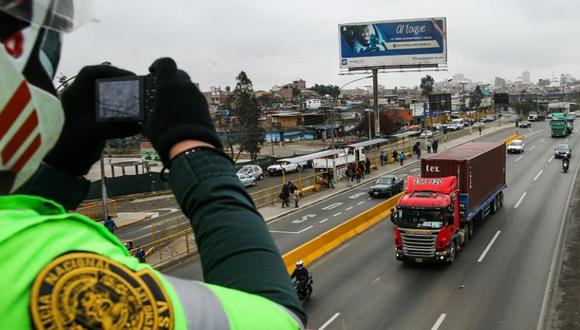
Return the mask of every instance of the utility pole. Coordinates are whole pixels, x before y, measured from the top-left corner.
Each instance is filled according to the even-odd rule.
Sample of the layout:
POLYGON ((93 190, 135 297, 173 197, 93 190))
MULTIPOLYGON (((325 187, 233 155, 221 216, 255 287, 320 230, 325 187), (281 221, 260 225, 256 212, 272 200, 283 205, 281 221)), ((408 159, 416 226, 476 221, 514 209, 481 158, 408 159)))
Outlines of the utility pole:
POLYGON ((334 130, 334 110, 331 110, 331 149, 333 149, 335 148, 335 144, 334 135, 335 137, 334 130))
MULTIPOLYGON (((378 68, 377 70, 376 68, 372 70, 373 76, 373 90, 374 104, 377 117, 376 121, 377 123, 377 127, 375 133, 376 135, 380 135, 380 118, 379 114, 378 93, 378 68)), ((369 136, 370 138, 370 133, 369 136)))
POLYGON ((100 162, 101 180, 102 197, 103 209, 103 215, 105 221, 108 217, 108 211, 107 196, 106 179, 104 165, 104 150, 101 154, 100 162))
POLYGON ((371 109, 367 109, 368 117, 369 139, 370 141, 372 138, 372 125, 371 116, 373 112, 373 110, 371 109))

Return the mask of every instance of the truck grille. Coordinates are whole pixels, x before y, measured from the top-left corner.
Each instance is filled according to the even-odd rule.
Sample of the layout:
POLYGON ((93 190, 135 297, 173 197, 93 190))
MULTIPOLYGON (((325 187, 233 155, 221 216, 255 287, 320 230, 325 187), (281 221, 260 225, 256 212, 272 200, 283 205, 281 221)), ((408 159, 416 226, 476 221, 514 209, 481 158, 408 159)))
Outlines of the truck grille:
POLYGON ((426 258, 433 257, 435 253, 436 247, 436 241, 439 231, 440 230, 432 231, 428 230, 424 231, 413 230, 403 229, 399 229, 400 231, 403 244, 403 249, 405 256, 410 257, 421 257, 426 258))

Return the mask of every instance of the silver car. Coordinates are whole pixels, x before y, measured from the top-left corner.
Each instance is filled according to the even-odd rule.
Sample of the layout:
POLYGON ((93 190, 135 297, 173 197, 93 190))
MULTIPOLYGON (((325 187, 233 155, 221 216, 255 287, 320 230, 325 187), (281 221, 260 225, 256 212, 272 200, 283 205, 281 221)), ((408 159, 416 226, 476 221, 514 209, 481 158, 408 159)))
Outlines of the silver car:
POLYGON ((243 186, 246 187, 255 186, 257 183, 255 177, 241 173, 237 173, 237 175, 243 186))
POLYGON ((263 171, 261 167, 257 165, 244 165, 239 169, 237 173, 253 176, 256 180, 262 180, 264 177, 263 171))

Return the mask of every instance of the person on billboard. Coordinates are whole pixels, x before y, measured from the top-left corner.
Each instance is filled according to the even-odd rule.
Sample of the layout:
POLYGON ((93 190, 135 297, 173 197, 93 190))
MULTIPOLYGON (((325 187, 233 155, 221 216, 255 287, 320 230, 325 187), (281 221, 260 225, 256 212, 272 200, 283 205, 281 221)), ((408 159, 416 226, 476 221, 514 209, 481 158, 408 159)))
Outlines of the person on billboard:
POLYGON ((350 33, 352 40, 351 45, 351 49, 356 53, 361 53, 382 51, 386 51, 386 43, 380 32, 375 24, 370 24, 366 25, 362 25, 354 26, 350 27, 348 32, 350 33))

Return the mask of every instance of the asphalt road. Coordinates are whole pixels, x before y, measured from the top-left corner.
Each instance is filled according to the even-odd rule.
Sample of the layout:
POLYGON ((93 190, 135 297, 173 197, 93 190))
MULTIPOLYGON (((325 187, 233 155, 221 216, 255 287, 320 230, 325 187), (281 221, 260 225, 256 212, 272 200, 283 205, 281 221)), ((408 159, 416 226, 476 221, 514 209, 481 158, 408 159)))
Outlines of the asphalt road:
MULTIPOLYGON (((452 266, 422 265, 404 265, 394 258, 393 227, 389 221, 383 222, 316 262, 310 268, 314 275, 314 296, 305 306, 310 318, 310 327, 323 329, 536 329, 541 311, 549 273, 556 246, 556 241, 566 206, 573 175, 577 167, 580 151, 577 147, 580 138, 577 133, 570 136, 569 141, 574 149, 570 172, 562 173, 560 161, 552 158, 555 145, 567 139, 551 139, 546 123, 535 123, 532 130, 525 129, 526 152, 521 155, 507 155, 507 176, 508 188, 505 194, 504 207, 479 227, 469 244, 463 249, 452 266)), ((497 140, 497 136, 490 136, 485 140, 497 140)))
MULTIPOLYGON (((370 182, 346 191, 321 202, 280 218, 268 225, 278 247, 283 254, 290 251, 304 243, 367 210, 381 201, 369 198, 368 189, 373 183, 370 182)), ((201 264, 195 259, 189 259, 164 272, 175 276, 193 279, 202 279, 201 264)), ((420 170, 418 163, 395 171, 394 174, 402 176, 411 175, 418 175, 420 170)), ((508 129, 487 136, 488 139, 500 140, 515 133, 515 129, 508 129)))

